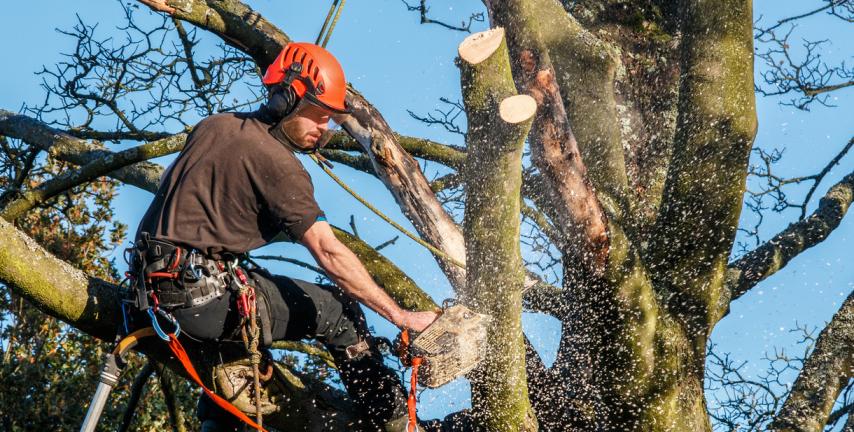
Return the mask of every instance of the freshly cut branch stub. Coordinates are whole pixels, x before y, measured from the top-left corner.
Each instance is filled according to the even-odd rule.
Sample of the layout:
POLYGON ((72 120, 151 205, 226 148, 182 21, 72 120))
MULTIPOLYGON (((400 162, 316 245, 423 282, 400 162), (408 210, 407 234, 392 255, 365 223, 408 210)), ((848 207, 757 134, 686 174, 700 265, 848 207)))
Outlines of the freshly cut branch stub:
POLYGON ((513 124, 521 123, 530 119, 534 116, 537 107, 536 100, 532 97, 526 94, 522 94, 509 97, 503 100, 499 105, 499 114, 502 120, 508 123, 513 124))
POLYGON ((486 31, 477 33, 467 37, 458 47, 459 56, 468 63, 473 65, 478 64, 490 57, 499 47, 503 41, 505 33, 503 27, 497 27, 486 31))

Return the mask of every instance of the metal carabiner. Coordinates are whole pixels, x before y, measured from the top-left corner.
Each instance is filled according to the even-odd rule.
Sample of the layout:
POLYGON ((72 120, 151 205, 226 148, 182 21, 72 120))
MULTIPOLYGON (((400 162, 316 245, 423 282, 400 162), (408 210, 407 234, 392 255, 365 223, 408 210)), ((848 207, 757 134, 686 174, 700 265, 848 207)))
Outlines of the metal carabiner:
MULTIPOLYGON (((149 308, 147 312, 152 322, 152 326, 157 336, 165 341, 169 341, 170 339, 167 333, 164 332, 160 326, 156 316, 153 308, 149 308)), ((170 314, 161 309, 158 308, 156 313, 160 315, 169 321, 175 328, 174 333, 175 337, 179 336, 181 331, 179 322, 170 314)))
POLYGON ((195 262, 196 250, 192 249, 188 258, 187 259, 189 263, 189 267, 194 276, 196 280, 202 279, 204 275, 200 269, 197 266, 195 262))

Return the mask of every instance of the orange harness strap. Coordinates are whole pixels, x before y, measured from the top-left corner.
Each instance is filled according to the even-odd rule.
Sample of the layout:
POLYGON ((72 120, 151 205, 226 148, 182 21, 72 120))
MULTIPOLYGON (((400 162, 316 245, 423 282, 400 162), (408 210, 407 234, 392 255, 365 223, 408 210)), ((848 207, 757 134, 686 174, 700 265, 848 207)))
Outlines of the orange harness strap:
POLYGON ((251 427, 260 431, 267 432, 266 430, 251 419, 228 401, 215 394, 204 385, 194 367, 190 361, 189 357, 183 347, 174 334, 170 333, 168 343, 169 347, 176 357, 181 363, 194 382, 201 387, 206 394, 220 407, 237 417, 251 427))
MULTIPOLYGON (((407 432, 415 432, 417 425, 417 373, 423 361, 423 357, 418 357, 414 356, 410 358, 412 369, 410 384, 410 389, 407 401, 407 404, 409 420, 407 427, 407 432)), ((408 329, 403 329, 401 333, 401 341, 405 352, 409 352, 410 340, 408 329)))

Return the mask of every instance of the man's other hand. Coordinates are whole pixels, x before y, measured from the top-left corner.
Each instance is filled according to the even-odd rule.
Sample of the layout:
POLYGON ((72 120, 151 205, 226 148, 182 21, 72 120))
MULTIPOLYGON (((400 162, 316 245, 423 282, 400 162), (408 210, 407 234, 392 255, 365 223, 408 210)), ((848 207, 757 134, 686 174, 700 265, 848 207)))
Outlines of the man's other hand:
POLYGON ((406 311, 401 322, 400 327, 410 329, 416 332, 421 332, 425 329, 437 319, 439 315, 437 312, 431 311, 420 312, 406 311))

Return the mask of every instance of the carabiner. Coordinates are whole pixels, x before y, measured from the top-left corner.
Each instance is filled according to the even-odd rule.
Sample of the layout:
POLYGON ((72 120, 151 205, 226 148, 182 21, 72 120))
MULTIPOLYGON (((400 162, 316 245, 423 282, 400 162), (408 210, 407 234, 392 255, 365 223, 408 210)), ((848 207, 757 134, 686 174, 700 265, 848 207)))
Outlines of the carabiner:
MULTIPOLYGON (((168 335, 162 330, 155 314, 155 312, 152 308, 148 308, 147 312, 152 322, 152 326, 158 336, 165 341, 169 341, 170 339, 168 335)), ((181 331, 179 322, 170 314, 161 309, 158 308, 156 312, 162 316, 175 326, 174 334, 176 338, 179 336, 181 331)))

